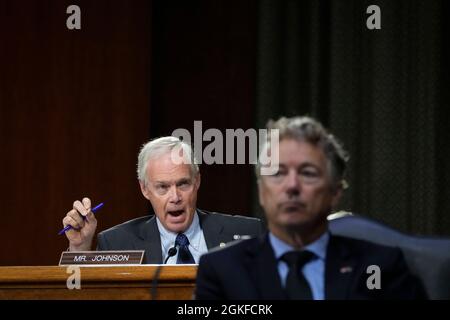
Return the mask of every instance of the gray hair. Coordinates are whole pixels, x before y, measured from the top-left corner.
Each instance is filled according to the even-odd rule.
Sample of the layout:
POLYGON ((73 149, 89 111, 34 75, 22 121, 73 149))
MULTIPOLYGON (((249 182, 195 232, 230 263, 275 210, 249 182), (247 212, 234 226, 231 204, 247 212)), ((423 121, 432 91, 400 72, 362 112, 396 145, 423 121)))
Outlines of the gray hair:
MULTIPOLYGON (((314 119, 306 116, 301 117, 300 116, 289 118, 283 117, 275 121, 270 119, 267 125, 267 129, 279 129, 279 143, 284 139, 292 139, 307 142, 320 148, 324 153, 326 157, 328 170, 334 186, 341 185, 346 189, 347 185, 344 179, 349 158, 347 151, 345 151, 341 143, 323 127, 321 123, 314 119)), ((258 160, 256 167, 256 176, 260 179, 260 172, 261 164, 258 160)), ((261 149, 264 153, 269 146, 270 142, 266 140, 261 149)))
POLYGON ((181 148, 184 154, 187 158, 188 163, 191 165, 191 172, 194 177, 199 173, 199 167, 194 157, 193 151, 190 145, 176 137, 171 136, 167 136, 154 139, 144 144, 141 148, 138 156, 137 171, 137 176, 138 180, 146 185, 148 183, 146 175, 146 171, 149 160, 154 159, 175 149, 176 148, 181 148))

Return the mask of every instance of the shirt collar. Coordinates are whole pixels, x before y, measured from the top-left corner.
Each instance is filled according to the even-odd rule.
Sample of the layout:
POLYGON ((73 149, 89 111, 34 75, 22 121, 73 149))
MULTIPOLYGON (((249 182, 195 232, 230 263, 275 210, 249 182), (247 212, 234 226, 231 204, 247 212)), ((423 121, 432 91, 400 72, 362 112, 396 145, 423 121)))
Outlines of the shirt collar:
MULTIPOLYGON (((304 249, 312 252, 321 259, 325 261, 326 255, 326 251, 328 244, 330 235, 328 231, 322 234, 317 240, 311 243, 304 247, 304 249)), ((289 251, 295 251, 295 248, 280 239, 274 235, 270 231, 269 236, 269 240, 271 244, 275 254, 277 260, 285 253, 289 251)))
MULTIPOLYGON (((198 213, 199 212, 195 211, 192 223, 189 227, 184 233, 189 240, 191 246, 197 249, 200 245, 200 237, 197 236, 201 230, 199 220, 198 213)), ((156 215, 157 226, 160 233, 163 244, 168 244, 168 246, 172 246, 175 241, 176 237, 178 233, 173 232, 166 229, 162 224, 156 215)))

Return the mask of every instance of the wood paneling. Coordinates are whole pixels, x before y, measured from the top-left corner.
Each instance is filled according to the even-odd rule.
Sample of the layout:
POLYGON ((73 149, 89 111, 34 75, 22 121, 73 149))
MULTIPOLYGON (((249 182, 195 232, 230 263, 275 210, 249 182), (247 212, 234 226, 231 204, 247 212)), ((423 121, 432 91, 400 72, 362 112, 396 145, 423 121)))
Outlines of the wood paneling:
POLYGON ((56 264, 63 249, 67 248, 65 237, 56 235, 62 225, 61 220, 75 200, 89 195, 94 203, 105 202, 105 207, 98 212, 99 230, 147 213, 148 206, 139 191, 135 173, 136 158, 139 146, 149 138, 150 99, 151 23, 151 4, 144 0, 134 1, 116 0, 76 1, 81 9, 81 30, 71 31, 66 28, 66 8, 72 1, 50 0, 19 1, 1 0, 0 6, 0 166, 2 173, 0 183, 1 221, 0 234, 0 265, 39 265, 56 264))
MULTIPOLYGON (((256 31, 256 1, 215 1, 79 0, 75 3, 81 7, 81 30, 67 30, 66 25, 66 8, 74 2, 63 0, 0 0, 0 167, 2 171, 0 182, 1 221, 0 228, 0 265, 52 265, 58 262, 61 251, 68 247, 65 237, 56 235, 62 226, 61 221, 75 199, 90 196, 94 203, 105 202, 105 207, 98 212, 99 231, 151 211, 149 205, 140 193, 135 175, 136 158, 140 145, 152 137, 169 134, 176 128, 192 129, 194 120, 202 120, 204 129, 248 128, 253 126, 256 31)), ((199 197, 199 207, 211 210, 251 215, 251 187, 254 182, 249 165, 205 165, 201 167, 202 181, 199 197)))

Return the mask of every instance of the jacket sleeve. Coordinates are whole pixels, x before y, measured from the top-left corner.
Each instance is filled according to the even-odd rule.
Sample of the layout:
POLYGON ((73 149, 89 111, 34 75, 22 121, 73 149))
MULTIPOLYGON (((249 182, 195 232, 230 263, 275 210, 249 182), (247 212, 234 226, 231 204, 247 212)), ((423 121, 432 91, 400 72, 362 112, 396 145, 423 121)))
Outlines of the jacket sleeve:
POLYGON ((96 250, 98 251, 102 251, 111 250, 109 245, 106 239, 106 238, 103 233, 99 233, 97 236, 97 246, 96 250))

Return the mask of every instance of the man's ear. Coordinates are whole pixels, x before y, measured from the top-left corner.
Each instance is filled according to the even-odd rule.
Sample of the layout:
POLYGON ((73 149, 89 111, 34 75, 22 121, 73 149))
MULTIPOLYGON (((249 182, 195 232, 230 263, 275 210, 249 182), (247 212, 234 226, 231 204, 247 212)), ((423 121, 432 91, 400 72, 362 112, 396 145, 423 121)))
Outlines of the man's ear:
POLYGON ((149 191, 145 183, 146 182, 140 181, 139 180, 139 184, 140 186, 141 192, 146 199, 149 200, 150 200, 149 195, 149 191))
POLYGON ((201 184, 201 175, 199 171, 196 178, 196 189, 198 190, 201 184))

